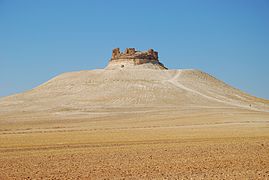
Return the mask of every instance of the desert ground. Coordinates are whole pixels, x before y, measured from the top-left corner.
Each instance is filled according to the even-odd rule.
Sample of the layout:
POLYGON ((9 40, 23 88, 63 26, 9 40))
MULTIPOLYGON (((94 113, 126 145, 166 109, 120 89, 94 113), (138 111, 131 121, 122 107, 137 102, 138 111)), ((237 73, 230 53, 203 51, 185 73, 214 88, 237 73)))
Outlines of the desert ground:
POLYGON ((269 179, 269 101, 251 96, 224 83, 205 73, 195 70, 95 70, 66 73, 56 77, 38 87, 23 93, 0 99, 0 179, 148 179, 269 179))

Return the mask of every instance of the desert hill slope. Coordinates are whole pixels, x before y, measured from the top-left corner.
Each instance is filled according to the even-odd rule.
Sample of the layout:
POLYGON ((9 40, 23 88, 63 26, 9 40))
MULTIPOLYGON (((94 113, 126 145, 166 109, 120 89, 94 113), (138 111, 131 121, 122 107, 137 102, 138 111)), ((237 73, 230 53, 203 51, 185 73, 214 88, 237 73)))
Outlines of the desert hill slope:
POLYGON ((64 73, 29 91, 2 98, 0 100, 0 179, 133 179, 268 179, 269 165, 269 101, 252 96, 232 87, 208 74, 197 70, 168 70, 158 59, 158 53, 151 49, 145 52, 137 51, 133 48, 127 48, 124 53, 116 47, 106 69, 90 70, 64 73))
POLYGON ((64 73, 29 91, 0 99, 1 113, 11 111, 41 111, 54 112, 67 110, 68 112, 73 111, 86 111, 93 108, 112 107, 153 107, 160 106, 193 107, 197 106, 216 107, 231 107, 241 108, 258 111, 269 111, 269 101, 251 96, 230 86, 206 73, 196 70, 166 70, 146 69, 143 68, 139 69, 120 69, 110 70, 104 69, 64 73))

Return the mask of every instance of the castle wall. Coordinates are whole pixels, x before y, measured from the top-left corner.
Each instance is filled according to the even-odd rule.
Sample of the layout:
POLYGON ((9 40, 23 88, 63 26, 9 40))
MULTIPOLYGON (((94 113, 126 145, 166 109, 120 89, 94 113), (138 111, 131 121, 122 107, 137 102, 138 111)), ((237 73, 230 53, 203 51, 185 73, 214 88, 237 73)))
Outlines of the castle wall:
POLYGON ((158 52, 157 52, 152 49, 147 50, 149 51, 142 51, 144 52, 138 51, 136 51, 135 48, 126 48, 124 52, 120 52, 120 49, 118 48, 114 48, 112 52, 112 57, 111 59, 108 67, 112 68, 110 69, 117 68, 115 69, 120 68, 128 67, 132 66, 133 67, 137 65, 144 65, 142 64, 152 65, 157 69, 167 69, 164 65, 159 62, 158 57, 158 52))
POLYGON ((134 50, 136 49, 134 48, 126 48, 124 52, 125 53, 121 53, 119 48, 114 48, 112 52, 112 56, 111 60, 124 59, 142 59, 157 60, 158 62, 158 52, 157 52, 152 49, 148 49, 150 50, 143 52, 134 50))

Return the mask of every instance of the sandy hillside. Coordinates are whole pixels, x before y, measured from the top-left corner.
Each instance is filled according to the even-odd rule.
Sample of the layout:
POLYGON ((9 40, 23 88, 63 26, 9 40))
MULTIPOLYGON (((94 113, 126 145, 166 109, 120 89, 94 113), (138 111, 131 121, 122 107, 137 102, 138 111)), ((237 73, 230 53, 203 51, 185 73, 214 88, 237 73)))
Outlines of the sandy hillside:
POLYGON ((105 69, 64 73, 29 91, 0 99, 0 179, 21 179, 25 178, 36 179, 42 178, 53 179, 77 178, 82 179, 101 179, 106 178, 119 179, 124 177, 128 179, 187 179, 191 178, 198 179, 246 179, 269 178, 269 101, 246 94, 203 72, 196 70, 162 70, 141 66, 142 68, 105 69))
POLYGON ((183 107, 198 106, 221 107, 234 107, 252 110, 263 111, 269 112, 269 101, 253 97, 235 89, 207 74, 197 70, 163 70, 141 69, 125 69, 121 70, 99 70, 72 72, 63 74, 56 77, 36 88, 27 92, 3 98, 0 102, 1 108, 1 112, 18 111, 28 112, 47 111, 50 113, 57 112, 75 113, 84 112, 95 108, 126 107, 183 107))

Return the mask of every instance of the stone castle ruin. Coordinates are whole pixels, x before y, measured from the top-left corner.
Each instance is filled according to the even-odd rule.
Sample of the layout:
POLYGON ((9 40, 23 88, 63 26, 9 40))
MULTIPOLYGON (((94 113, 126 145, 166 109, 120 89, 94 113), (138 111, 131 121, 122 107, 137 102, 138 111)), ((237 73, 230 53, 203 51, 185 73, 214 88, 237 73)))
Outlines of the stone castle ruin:
POLYGON ((120 52, 120 49, 118 48, 114 48, 112 52, 112 56, 109 64, 114 65, 120 65, 121 68, 124 68, 126 64, 127 65, 135 65, 133 66, 139 65, 146 64, 148 63, 154 65, 160 69, 167 69, 163 64, 159 62, 158 56, 158 52, 153 50, 154 49, 150 49, 147 51, 138 51, 134 48, 126 48, 124 52, 120 52))

